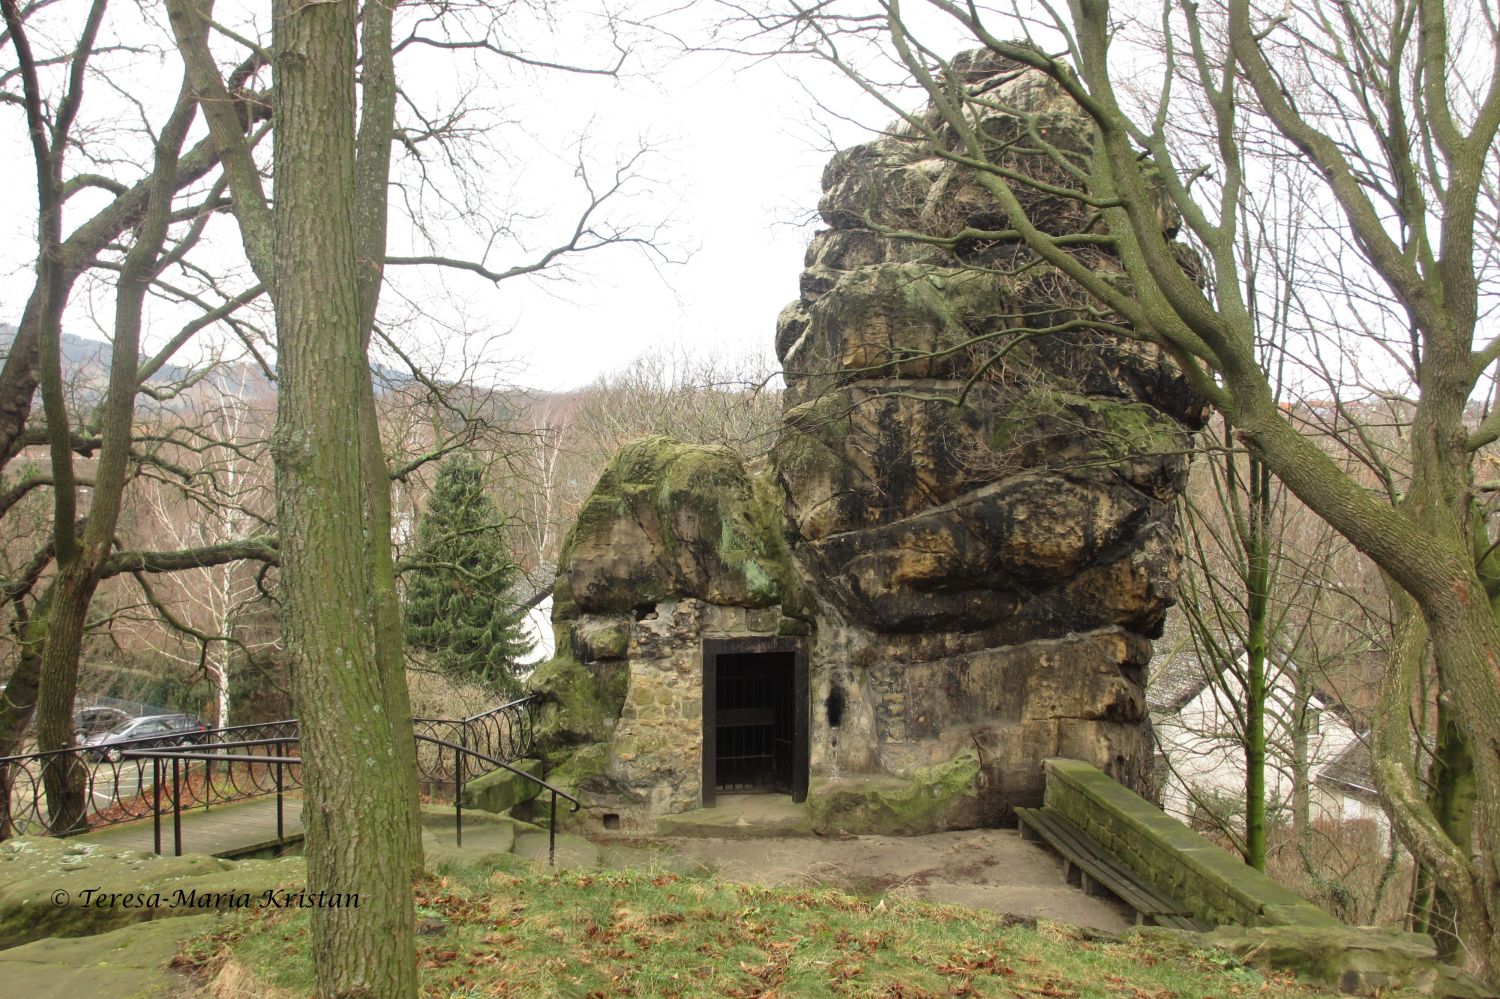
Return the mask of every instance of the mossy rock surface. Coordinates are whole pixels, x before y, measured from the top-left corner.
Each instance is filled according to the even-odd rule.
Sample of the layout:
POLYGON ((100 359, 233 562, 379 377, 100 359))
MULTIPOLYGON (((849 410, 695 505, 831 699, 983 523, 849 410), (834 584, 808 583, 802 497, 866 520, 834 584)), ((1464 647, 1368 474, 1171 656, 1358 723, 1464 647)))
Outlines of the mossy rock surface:
POLYGON ((807 803, 812 829, 819 834, 892 835, 918 835, 959 828, 971 828, 978 824, 980 763, 975 753, 968 752, 946 763, 915 769, 906 777, 847 777, 830 781, 815 781, 810 789, 807 803))
MULTIPOLYGON (((465 783, 463 800, 465 808, 476 809, 495 814, 503 814, 521 802, 537 797, 543 790, 539 783, 506 769, 499 768, 465 783)), ((545 767, 540 759, 521 759, 513 762, 513 766, 534 777, 541 778, 545 767)))
POLYGON ((542 703, 535 733, 537 744, 551 751, 569 746, 599 742, 610 738, 625 700, 629 668, 621 661, 598 662, 586 666, 570 655, 559 655, 537 667, 527 684, 530 691, 541 696, 542 703))
POLYGON ((518 836, 536 830, 530 823, 480 810, 465 809, 463 813, 462 846, 458 846, 455 808, 446 804, 423 804, 421 818, 425 868, 436 873, 452 865, 483 867, 502 866, 513 850, 518 836))
POLYGON ((1026 469, 1049 467, 1063 471, 1107 467, 1137 488, 1157 498, 1168 501, 1184 487, 1190 439, 1182 424, 1149 404, 1127 400, 1084 396, 1045 384, 1034 388, 1013 402, 1006 414, 992 425, 987 444, 998 459, 1026 469))
POLYGON ((1259 969, 1291 971, 1306 982, 1331 987, 1350 994, 1374 996, 1396 989, 1412 989, 1422 994, 1447 999, 1497 999, 1500 994, 1454 967, 1438 962, 1430 937, 1388 929, 1335 926, 1299 926, 1221 927, 1197 939, 1200 946, 1216 947, 1259 969))
POLYGON ((648 608, 668 598, 694 597, 719 605, 765 607, 778 604, 797 583, 785 541, 779 498, 755 483, 738 456, 727 448, 686 444, 665 436, 637 440, 618 451, 583 505, 563 550, 559 575, 564 602, 554 613, 555 621, 582 614, 625 614, 648 608))
POLYGON ((590 616, 578 620, 572 626, 572 640, 571 645, 575 655, 583 662, 622 659, 626 657, 629 645, 631 618, 627 616, 590 616))
POLYGON ((7 995, 27 999, 74 999, 107 995, 113 999, 175 999, 192 993, 193 984, 182 974, 166 969, 182 941, 214 930, 220 917, 214 914, 199 914, 182 918, 130 925, 85 938, 62 938, 42 939, 0 952, 0 980, 7 995))
POLYGON ((208 909, 230 908, 229 903, 204 905, 202 900, 246 893, 256 897, 270 888, 304 886, 307 871, 302 857, 267 860, 232 861, 201 855, 165 857, 133 850, 101 847, 75 840, 22 836, 0 844, 0 950, 45 938, 87 936, 150 920, 196 915, 208 909), (117 893, 114 900, 105 899, 106 893, 117 893))

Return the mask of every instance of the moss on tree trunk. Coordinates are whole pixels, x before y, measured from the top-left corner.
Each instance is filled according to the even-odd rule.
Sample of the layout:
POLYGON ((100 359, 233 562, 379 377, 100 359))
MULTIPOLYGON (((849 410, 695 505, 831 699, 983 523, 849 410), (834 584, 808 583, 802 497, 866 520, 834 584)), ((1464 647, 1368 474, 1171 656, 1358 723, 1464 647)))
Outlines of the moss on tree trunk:
POLYGON ((411 884, 412 810, 408 720, 392 716, 379 643, 383 631, 365 524, 367 436, 362 402, 369 377, 362 340, 356 264, 354 130, 357 5, 280 1, 275 5, 276 189, 274 240, 280 391, 274 442, 287 636, 293 689, 302 720, 305 785, 309 888, 360 893, 359 907, 313 911, 312 946, 320 996, 410 997, 416 993, 411 884))

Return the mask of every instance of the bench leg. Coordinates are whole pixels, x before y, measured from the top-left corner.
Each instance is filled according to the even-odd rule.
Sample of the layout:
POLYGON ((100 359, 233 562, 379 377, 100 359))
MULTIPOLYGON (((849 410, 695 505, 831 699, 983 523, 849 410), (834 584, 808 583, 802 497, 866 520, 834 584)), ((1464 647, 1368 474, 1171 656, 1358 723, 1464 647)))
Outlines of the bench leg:
POLYGON ((1021 840, 1029 842, 1038 842, 1042 840, 1041 835, 1027 823, 1023 821, 1018 823, 1018 829, 1021 840))
POLYGON ((1082 877, 1082 873, 1081 869, 1075 866, 1071 861, 1064 859, 1063 863, 1065 880, 1067 884, 1075 886, 1079 885, 1082 877))

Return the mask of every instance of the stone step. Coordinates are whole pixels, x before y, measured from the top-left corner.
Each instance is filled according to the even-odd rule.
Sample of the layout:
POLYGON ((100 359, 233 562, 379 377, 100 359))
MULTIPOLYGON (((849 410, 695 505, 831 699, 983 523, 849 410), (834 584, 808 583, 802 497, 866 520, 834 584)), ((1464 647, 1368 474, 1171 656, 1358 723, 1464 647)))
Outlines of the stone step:
POLYGON ((519 834, 535 831, 536 827, 521 821, 483 811, 465 810, 463 814, 463 845, 458 847, 455 831, 455 815, 453 807, 425 805, 422 810, 423 843, 426 865, 430 870, 449 860, 480 866, 496 864, 498 857, 511 853, 519 834))
POLYGON ((0 979, 5 982, 6 994, 31 999, 74 999, 79 996, 129 996, 135 999, 172 999, 195 992, 193 981, 167 967, 182 940, 216 929, 221 923, 215 914, 198 915, 139 923, 92 936, 42 939, 0 952, 0 979))
POLYGON ((657 835, 673 837, 747 839, 814 835, 806 805, 792 802, 788 796, 761 794, 757 795, 721 795, 716 807, 704 808, 658 817, 657 835))

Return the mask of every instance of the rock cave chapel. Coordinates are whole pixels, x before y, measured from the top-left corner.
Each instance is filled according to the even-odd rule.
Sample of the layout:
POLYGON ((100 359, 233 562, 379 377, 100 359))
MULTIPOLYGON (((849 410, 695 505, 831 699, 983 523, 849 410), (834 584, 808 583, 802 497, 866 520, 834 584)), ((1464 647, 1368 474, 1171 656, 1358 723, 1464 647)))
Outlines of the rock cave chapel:
MULTIPOLYGON (((783 419, 768 458, 747 463, 729 449, 653 437, 623 447, 582 507, 560 557, 553 615, 557 654, 530 681, 544 705, 537 735, 554 782, 579 790, 585 827, 652 833, 657 818, 713 804, 723 794, 759 790, 806 800, 811 827, 821 832, 909 834, 1010 823, 1013 808, 1041 802, 1044 758, 1064 755, 1093 763, 1130 788, 1143 789, 1153 753, 1143 675, 1178 579, 1172 502, 1186 483, 1188 442, 1205 412, 1178 369, 1155 347, 1108 330, 1082 292, 1015 240, 949 239, 956 232, 1005 228, 1003 211, 970 170, 940 156, 922 130, 903 122, 875 141, 840 152, 825 167, 820 212, 826 227, 810 241, 797 299, 778 318, 775 346, 785 374, 783 419), (885 235, 896 230, 938 237, 932 241, 885 235)), ((982 51, 956 57, 951 67, 988 98, 981 126, 995 161, 1075 190, 1078 185, 1036 149, 1086 162, 1093 130, 1044 75, 982 51)), ((1084 203, 1054 191, 1016 186, 1050 233, 1088 232, 1100 223, 1084 203)), ((1091 267, 1124 275, 1108 247, 1083 243, 1091 267)), ((946 134, 930 107, 922 121, 946 134)))

